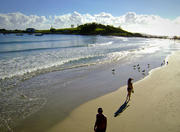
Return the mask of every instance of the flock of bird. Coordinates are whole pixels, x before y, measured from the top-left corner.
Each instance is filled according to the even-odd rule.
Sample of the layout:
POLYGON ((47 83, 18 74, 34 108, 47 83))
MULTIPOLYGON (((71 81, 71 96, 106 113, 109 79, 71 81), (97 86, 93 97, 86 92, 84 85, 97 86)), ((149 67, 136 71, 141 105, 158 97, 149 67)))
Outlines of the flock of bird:
MULTIPOLYGON (((141 69, 140 64, 136 64, 138 65, 133 65, 133 69, 136 70, 137 68, 138 72, 142 72, 142 76, 143 74, 145 77, 146 73, 145 75, 146 70, 145 69, 141 70, 142 68, 141 69)), ((164 59, 163 62, 162 61, 161 66, 165 65, 166 64, 168 65, 168 60, 166 63, 165 61, 164 59)), ((147 64, 147 68, 149 69, 150 68, 150 64, 147 64)), ((112 69, 112 73, 115 74, 115 69, 112 69)))
MULTIPOLYGON (((139 64, 136 65, 133 66, 134 70, 136 70, 137 68, 138 72, 142 72, 143 75, 145 75, 146 70, 145 69, 141 70, 141 68, 139 64)), ((150 67, 150 64, 147 64, 149 70, 150 67)))

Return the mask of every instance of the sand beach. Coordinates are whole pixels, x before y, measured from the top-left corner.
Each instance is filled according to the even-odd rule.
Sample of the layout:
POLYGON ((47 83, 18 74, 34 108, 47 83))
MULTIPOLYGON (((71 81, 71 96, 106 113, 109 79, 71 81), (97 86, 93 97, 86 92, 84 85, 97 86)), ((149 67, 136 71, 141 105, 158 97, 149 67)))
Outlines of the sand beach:
MULTIPOLYGON (((6 35, 6 42, 12 46, 11 51, 7 51, 8 47, 6 43, 1 45, 6 47, 1 54, 0 65, 2 66, 0 84, 0 118, 0 131, 29 132, 56 132, 93 131, 93 128, 98 107, 102 107, 108 120, 107 131, 131 131, 128 129, 143 129, 142 125, 152 127, 156 130, 155 126, 160 124, 167 125, 158 121, 155 117, 165 122, 164 115, 167 115, 167 121, 171 122, 171 118, 178 117, 176 113, 178 108, 174 107, 177 103, 178 99, 174 98, 177 93, 173 95, 176 90, 176 85, 178 77, 175 77, 177 73, 178 69, 173 63, 179 63, 170 59, 169 64, 155 70, 149 75, 149 71, 161 66, 161 63, 173 52, 180 49, 179 41, 159 39, 135 38, 98 36, 54 35, 46 35, 36 38, 32 38, 32 36, 26 35, 21 39, 22 43, 18 44, 22 49, 17 50, 11 43, 15 44, 20 38, 14 35, 6 35), (126 86, 128 77, 134 78, 133 81, 135 92, 132 96, 132 100, 128 104, 124 103, 127 95, 126 86), (147 115, 156 113, 154 116, 147 117, 147 115), (173 111, 173 116, 169 115, 169 111, 173 111), (174 72, 171 77, 167 72, 174 72), (163 116, 159 116, 162 108, 163 116), (138 118, 142 118, 141 120, 137 122, 138 118), (5 53, 9 54, 8 59, 5 53), (51 41, 54 43, 52 48, 51 41), (22 68, 16 69, 17 66, 22 68), (39 50, 40 46, 43 50, 39 50), (47 48, 43 49, 44 45, 47 48), (149 122, 144 121, 145 119, 149 122)), ((171 126, 169 129, 179 128, 171 126)))
POLYGON ((127 95, 126 86, 120 88, 116 91, 93 100, 87 102, 77 108, 71 112, 69 116, 62 121, 53 126, 48 132, 92 132, 95 121, 96 116, 98 107, 102 107, 104 111, 103 113, 107 118, 107 132, 179 132, 180 130, 180 94, 180 71, 179 67, 180 63, 180 52, 176 52, 168 58, 168 65, 163 66, 155 69, 151 71, 150 75, 139 81, 133 83, 135 93, 133 94, 129 103, 125 104, 126 96, 127 95))

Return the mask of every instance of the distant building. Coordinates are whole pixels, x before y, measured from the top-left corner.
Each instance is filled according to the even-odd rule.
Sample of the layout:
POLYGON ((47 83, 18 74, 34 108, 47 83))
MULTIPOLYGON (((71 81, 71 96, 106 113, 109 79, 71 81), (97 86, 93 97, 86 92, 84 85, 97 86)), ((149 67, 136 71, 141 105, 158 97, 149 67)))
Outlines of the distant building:
POLYGON ((27 27, 26 32, 30 33, 34 33, 36 30, 33 28, 28 28, 27 27))
POLYGON ((72 23, 71 28, 74 28, 74 25, 72 23))

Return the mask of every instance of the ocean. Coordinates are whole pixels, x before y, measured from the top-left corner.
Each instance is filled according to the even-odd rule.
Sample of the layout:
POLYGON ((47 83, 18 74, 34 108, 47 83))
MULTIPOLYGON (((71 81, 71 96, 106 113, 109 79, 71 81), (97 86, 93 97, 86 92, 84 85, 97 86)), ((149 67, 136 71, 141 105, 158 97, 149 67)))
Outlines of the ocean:
POLYGON ((167 39, 142 38, 128 37, 102 36, 63 35, 49 35, 37 36, 25 34, 22 36, 17 36, 14 34, 5 34, 7 35, 0 34, 0 113, 0 130, 9 131, 13 130, 13 128, 19 125, 18 122, 25 120, 32 115, 44 108, 42 107, 49 108, 50 107, 59 108, 58 111, 64 111, 62 118, 69 113, 71 109, 84 102, 115 90, 126 83, 128 76, 133 76, 136 81, 141 79, 148 75, 149 71, 167 63, 167 57, 175 51, 180 49, 180 42, 178 41, 167 39), (58 99, 64 100, 58 105, 62 106, 68 103, 69 107, 65 110, 61 107, 54 106, 56 103, 52 106, 53 102, 58 99), (141 69, 137 69, 137 65, 141 65, 141 69), (70 92, 72 97, 67 98, 70 92), (121 83, 117 80, 121 78, 121 83), (114 83, 112 88, 110 83, 114 83), (95 81, 94 85, 91 81, 95 81), (83 99, 80 102, 79 98, 83 99), (77 102, 79 103, 74 103, 73 101, 77 102))
POLYGON ((157 51, 166 49, 170 47, 172 42, 169 43, 169 40, 148 39, 144 38, 131 38, 115 37, 93 36, 68 35, 46 35, 39 37, 40 36, 29 35, 17 36, 13 34, 7 35, 2 35, 1 33, 0 38, 0 80, 4 79, 11 78, 19 76, 24 76, 27 74, 38 74, 55 70, 61 70, 69 68, 84 66, 95 64, 112 63, 110 62, 118 61, 133 54, 138 54, 140 55, 153 53, 157 51))

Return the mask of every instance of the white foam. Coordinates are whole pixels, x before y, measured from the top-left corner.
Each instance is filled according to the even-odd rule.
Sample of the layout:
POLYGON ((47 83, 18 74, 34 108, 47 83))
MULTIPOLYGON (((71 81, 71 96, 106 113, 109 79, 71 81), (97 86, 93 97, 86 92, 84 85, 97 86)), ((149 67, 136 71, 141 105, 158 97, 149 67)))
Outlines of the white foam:
POLYGON ((112 41, 105 43, 98 43, 92 44, 88 44, 88 47, 92 47, 103 46, 107 46, 112 44, 114 42, 112 41))
POLYGON ((114 37, 112 38, 119 39, 125 42, 130 40, 129 39, 128 37, 114 37))
POLYGON ((110 61, 108 60, 113 61, 118 61, 127 56, 128 56, 129 52, 127 51, 122 51, 121 52, 117 52, 109 53, 107 56, 107 60, 110 61))
POLYGON ((57 67, 69 62, 78 60, 91 58, 101 56, 101 54, 95 55, 88 54, 87 52, 79 50, 79 51, 77 54, 72 53, 78 51, 74 51, 66 53, 66 51, 58 52, 48 52, 40 53, 36 55, 24 56, 20 57, 16 57, 12 59, 4 61, 0 60, 0 68, 1 66, 0 73, 1 73, 0 76, 1 79, 10 78, 16 76, 21 76, 28 73, 37 72, 44 72, 40 70, 48 70, 48 68, 57 67), (62 56, 63 53, 66 56, 62 56), (83 52, 84 54, 80 53, 83 52), (72 55, 74 54, 74 56, 72 55))
POLYGON ((156 47, 153 46, 149 47, 143 47, 139 49, 138 49, 137 53, 142 54, 150 54, 155 53, 155 52, 160 50, 160 47, 156 47))

